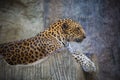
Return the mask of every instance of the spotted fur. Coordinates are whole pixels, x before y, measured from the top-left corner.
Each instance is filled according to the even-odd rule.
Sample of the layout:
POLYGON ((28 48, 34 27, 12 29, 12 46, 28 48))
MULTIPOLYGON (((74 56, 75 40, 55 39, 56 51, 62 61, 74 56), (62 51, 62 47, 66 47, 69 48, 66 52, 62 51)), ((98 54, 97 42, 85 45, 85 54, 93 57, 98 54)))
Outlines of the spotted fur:
POLYGON ((58 49, 59 49, 66 46, 68 42, 74 41, 75 42, 80 42, 86 37, 85 34, 84 30, 83 29, 80 24, 70 19, 62 19, 64 20, 59 20, 56 22, 50 25, 48 29, 47 29, 42 32, 41 32, 37 35, 31 38, 18 41, 11 42, 2 44, 0 44, 0 53, 7 62, 7 63, 12 65, 21 64, 27 64, 35 62, 51 54, 58 49))

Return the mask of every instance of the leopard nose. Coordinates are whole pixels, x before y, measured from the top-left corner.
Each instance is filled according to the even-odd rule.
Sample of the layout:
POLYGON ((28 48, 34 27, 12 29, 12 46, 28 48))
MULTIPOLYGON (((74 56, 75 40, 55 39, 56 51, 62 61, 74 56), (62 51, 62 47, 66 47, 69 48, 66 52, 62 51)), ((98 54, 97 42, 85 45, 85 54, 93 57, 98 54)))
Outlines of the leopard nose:
POLYGON ((86 38, 86 35, 84 35, 83 38, 86 38))

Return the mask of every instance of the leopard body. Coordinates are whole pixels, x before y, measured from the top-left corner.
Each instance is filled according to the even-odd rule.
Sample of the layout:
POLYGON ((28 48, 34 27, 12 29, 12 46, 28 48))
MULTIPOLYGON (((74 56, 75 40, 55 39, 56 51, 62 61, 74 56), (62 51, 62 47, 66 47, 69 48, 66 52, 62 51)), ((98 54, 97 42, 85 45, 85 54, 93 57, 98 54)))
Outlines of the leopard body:
MULTIPOLYGON (((5 60, 6 60, 8 64, 14 65, 21 64, 28 64, 33 63, 51 54, 58 49, 59 49, 66 46, 68 43, 69 42, 73 41, 76 42, 80 42, 86 37, 85 32, 81 25, 78 23, 70 19, 61 19, 50 25, 48 29, 47 29, 42 32, 41 32, 35 36, 30 38, 18 41, 11 42, 2 44, 0 44, 0 55, 2 55, 5 60)), ((76 58, 75 54, 72 55, 76 58)))

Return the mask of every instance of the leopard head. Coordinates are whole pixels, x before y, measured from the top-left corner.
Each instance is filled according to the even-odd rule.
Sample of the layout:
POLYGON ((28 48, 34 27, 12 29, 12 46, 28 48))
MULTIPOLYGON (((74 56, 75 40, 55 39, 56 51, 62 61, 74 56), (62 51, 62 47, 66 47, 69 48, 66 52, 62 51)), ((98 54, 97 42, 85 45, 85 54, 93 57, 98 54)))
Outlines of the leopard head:
POLYGON ((64 23, 61 25, 62 32, 65 36, 65 38, 68 42, 72 41, 76 42, 80 42, 85 38, 86 38, 85 32, 81 25, 78 23, 70 19, 66 19, 62 22, 64 23))

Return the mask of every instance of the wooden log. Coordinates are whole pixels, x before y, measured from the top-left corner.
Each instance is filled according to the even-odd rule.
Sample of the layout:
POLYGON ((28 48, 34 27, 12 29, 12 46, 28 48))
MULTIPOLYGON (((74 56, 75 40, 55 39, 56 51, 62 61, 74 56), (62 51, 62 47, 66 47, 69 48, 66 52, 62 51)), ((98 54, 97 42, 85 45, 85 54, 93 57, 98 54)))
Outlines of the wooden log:
POLYGON ((57 52, 54 54, 46 58, 41 62, 37 64, 28 66, 12 66, 8 64, 3 60, 0 62, 0 80, 97 80, 93 77, 95 77, 95 74, 89 73, 89 74, 84 72, 81 67, 67 50, 63 50, 59 52, 57 52))

